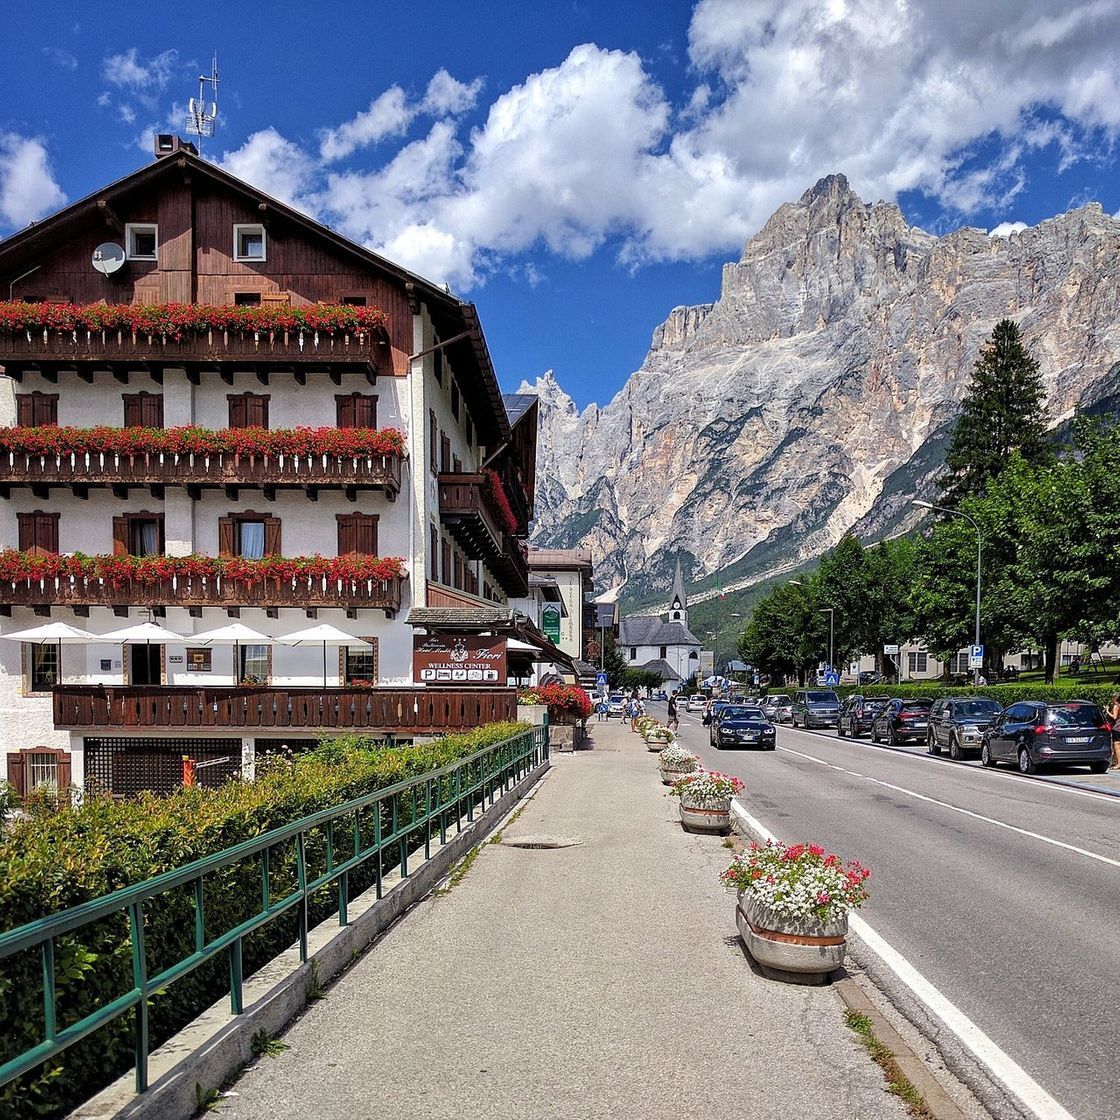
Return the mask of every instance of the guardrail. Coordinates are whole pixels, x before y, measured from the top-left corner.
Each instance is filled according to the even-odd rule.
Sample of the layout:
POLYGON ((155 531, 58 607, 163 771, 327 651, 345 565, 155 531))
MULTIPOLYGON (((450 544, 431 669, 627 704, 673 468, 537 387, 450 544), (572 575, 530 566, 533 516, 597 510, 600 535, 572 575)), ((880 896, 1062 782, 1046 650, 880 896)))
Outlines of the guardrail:
POLYGON ((409 857, 423 849, 423 859, 430 858, 433 835, 444 842, 452 828, 456 833, 549 756, 548 728, 546 724, 486 748, 458 762, 304 818, 187 865, 72 908, 0 934, 0 962, 22 952, 38 950, 42 964, 43 1004, 42 1041, 0 1065, 1 1086, 62 1053, 65 1049, 127 1013, 135 1016, 135 1085, 140 1094, 148 1089, 149 1001, 154 994, 220 954, 228 954, 230 1007, 235 1016, 243 1012, 243 939, 294 909, 298 916, 299 960, 308 959, 309 905, 312 895, 328 886, 336 889, 338 925, 347 926, 352 876, 364 869, 380 899, 384 870, 399 865, 401 878, 409 876, 409 857), (61 1030, 58 1023, 55 941, 117 915, 127 920, 131 947, 131 987, 61 1030), (184 886, 194 889, 194 950, 151 975, 144 940, 145 906, 184 886), (207 927, 205 877, 221 869, 255 860, 260 864, 260 904, 252 916, 229 929, 214 932, 207 927), (279 845, 295 844, 295 888, 274 899, 270 856, 279 845), (325 835, 324 869, 317 875, 309 871, 308 834, 317 829, 325 835))

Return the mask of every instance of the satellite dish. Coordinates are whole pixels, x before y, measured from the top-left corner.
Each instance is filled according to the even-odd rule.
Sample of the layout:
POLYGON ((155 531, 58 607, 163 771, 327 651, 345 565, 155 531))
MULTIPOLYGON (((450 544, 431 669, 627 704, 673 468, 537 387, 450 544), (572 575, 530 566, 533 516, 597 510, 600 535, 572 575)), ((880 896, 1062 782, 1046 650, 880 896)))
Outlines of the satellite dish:
POLYGON ((91 263, 94 269, 106 275, 110 275, 118 271, 123 265, 125 261, 125 253, 123 247, 114 243, 102 243, 94 250, 91 263))

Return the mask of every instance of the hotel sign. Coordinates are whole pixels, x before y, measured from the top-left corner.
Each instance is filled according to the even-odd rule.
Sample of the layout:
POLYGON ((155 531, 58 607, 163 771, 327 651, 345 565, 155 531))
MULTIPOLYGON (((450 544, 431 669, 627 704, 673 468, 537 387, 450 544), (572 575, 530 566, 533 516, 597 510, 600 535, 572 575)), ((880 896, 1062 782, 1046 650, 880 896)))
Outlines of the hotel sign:
POLYGON ((424 684, 457 684, 494 686, 507 684, 507 654, 506 639, 473 635, 414 635, 413 663, 414 681, 424 684))

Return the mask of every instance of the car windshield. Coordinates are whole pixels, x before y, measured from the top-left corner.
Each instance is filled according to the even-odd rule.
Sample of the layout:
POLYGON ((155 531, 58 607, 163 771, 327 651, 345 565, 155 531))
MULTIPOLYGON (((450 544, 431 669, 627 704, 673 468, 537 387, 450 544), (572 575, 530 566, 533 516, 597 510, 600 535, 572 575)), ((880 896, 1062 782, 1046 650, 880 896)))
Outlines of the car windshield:
POLYGON ((814 691, 806 693, 806 699, 808 703, 837 703, 837 698, 834 692, 826 691, 814 691))
POLYGON ((918 710, 927 711, 932 707, 932 700, 913 700, 903 702, 902 706, 902 710, 914 711, 918 710))
POLYGON ((756 707, 738 706, 731 706, 724 711, 722 717, 725 720, 764 720, 765 716, 761 709, 756 707))
POLYGON ((1103 717, 1098 706, 1092 703, 1050 708, 1050 721, 1053 726, 1059 728, 1078 728, 1099 727, 1103 722, 1103 717))
POLYGON ((1001 712, 1000 705, 994 701, 981 699, 968 701, 954 705, 954 714, 962 718, 992 718, 1001 712))
POLYGON ((778 706, 790 704, 790 696, 783 694, 771 698, 771 703, 778 706))
POLYGON ((624 701, 624 697, 620 694, 612 694, 609 698, 610 703, 621 703, 624 701))

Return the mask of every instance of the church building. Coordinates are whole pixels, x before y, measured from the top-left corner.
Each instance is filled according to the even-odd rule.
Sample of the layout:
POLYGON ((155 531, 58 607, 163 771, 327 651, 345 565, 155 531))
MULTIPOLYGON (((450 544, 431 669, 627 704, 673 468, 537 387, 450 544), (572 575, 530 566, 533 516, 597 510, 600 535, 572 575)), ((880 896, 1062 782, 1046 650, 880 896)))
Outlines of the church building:
POLYGON ((627 662, 627 667, 658 672, 666 684, 676 685, 694 676, 700 666, 700 642, 688 628, 688 610, 681 565, 677 561, 668 615, 657 615, 624 617, 620 624, 619 646, 627 662))

